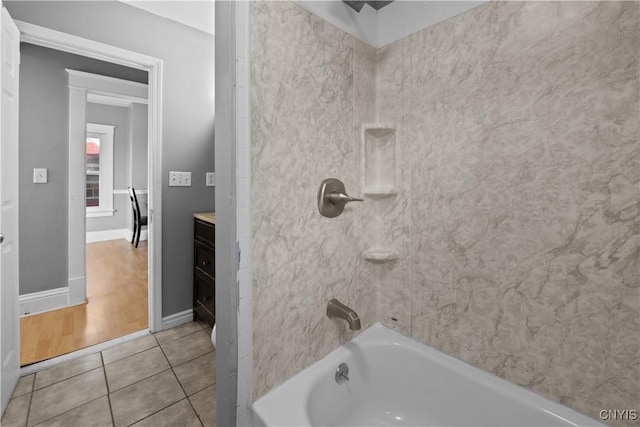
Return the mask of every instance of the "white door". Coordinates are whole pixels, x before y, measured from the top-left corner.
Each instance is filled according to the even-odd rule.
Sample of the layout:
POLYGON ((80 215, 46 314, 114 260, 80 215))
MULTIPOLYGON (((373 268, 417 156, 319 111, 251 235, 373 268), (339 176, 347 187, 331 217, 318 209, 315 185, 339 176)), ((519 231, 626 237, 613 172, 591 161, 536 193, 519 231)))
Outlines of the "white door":
POLYGON ((0 358, 0 370, 1 386, 0 390, 1 412, 4 412, 18 380, 20 371, 19 352, 19 330, 18 299, 19 282, 18 259, 18 90, 19 68, 19 42, 20 34, 6 9, 3 8, 0 30, 1 62, 0 74, 2 90, 1 94, 0 115, 0 231, 2 234, 0 248, 0 358))

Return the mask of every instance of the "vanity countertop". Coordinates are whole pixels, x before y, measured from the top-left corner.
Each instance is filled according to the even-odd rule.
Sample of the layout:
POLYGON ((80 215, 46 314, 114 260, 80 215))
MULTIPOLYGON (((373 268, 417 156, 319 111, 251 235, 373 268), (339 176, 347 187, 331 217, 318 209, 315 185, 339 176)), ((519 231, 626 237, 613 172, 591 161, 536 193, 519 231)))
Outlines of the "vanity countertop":
POLYGON ((196 218, 209 223, 215 225, 215 212, 203 212, 199 213, 195 213, 193 214, 194 218, 196 218))

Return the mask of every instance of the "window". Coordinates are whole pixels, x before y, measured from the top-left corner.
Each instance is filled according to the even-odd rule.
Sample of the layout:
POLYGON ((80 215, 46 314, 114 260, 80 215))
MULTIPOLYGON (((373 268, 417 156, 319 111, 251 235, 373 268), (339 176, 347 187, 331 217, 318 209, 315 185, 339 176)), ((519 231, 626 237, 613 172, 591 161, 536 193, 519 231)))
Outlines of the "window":
POLYGON ((114 126, 89 123, 87 125, 87 134, 85 147, 86 165, 85 185, 86 191, 86 209, 87 217, 109 216, 113 216, 114 212, 113 207, 113 144, 114 126))

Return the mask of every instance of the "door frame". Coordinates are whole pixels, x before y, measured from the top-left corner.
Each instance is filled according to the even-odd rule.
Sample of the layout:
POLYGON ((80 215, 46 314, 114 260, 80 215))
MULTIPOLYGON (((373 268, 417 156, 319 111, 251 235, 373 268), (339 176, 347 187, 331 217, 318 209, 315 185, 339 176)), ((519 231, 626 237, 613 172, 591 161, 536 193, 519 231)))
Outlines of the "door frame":
POLYGON ((148 72, 148 179, 149 187, 148 202, 149 206, 148 219, 148 286, 149 328, 152 333, 162 330, 162 82, 163 60, 92 40, 21 21, 14 21, 20 31, 20 41, 120 65, 148 72))
POLYGON ((3 205, 0 212, 2 230, 5 234, 1 240, 0 279, 0 298, 0 378, 0 415, 3 415, 8 405, 20 376, 20 343, 18 309, 19 279, 19 216, 18 159, 19 83, 19 32, 10 15, 0 0, 1 21, 0 26, 0 42, 2 46, 2 65, 0 69, 0 79, 2 83, 3 101, 0 105, 0 126, 2 137, 0 144, 0 183, 4 190, 0 191, 3 205), (5 205, 5 197, 11 202, 5 205), (5 97, 10 102, 4 103, 5 97))

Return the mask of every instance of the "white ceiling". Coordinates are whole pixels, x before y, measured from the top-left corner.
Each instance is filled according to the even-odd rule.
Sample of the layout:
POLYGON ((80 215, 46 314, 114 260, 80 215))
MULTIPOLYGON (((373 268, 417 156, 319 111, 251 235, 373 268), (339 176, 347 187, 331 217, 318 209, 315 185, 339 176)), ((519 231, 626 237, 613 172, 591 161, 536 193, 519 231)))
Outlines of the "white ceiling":
POLYGON ((345 4, 339 1, 311 0, 292 0, 297 4, 348 33, 376 48, 387 45, 411 34, 438 23, 485 3, 488 0, 473 0, 469 1, 461 0, 452 1, 448 0, 429 1, 425 0, 396 0, 378 10, 368 6, 363 7, 359 14, 345 4))
POLYGON ((130 0, 119 0, 130 5, 147 11, 154 14, 183 24, 197 29, 210 34, 214 36, 215 13, 214 0, 181 0, 165 1, 143 0, 132 1, 130 0))

